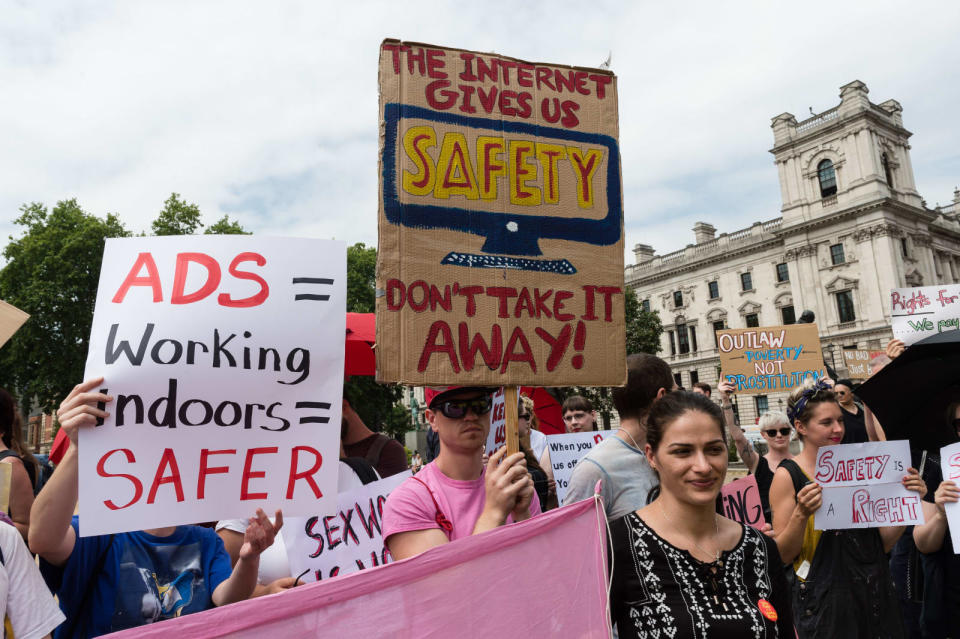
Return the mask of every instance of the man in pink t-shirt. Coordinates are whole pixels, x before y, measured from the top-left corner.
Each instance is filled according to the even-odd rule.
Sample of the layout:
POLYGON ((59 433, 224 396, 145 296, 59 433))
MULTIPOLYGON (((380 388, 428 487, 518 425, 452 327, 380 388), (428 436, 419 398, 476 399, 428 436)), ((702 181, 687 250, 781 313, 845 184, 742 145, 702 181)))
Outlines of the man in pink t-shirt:
POLYGON ((382 522, 385 542, 395 560, 411 557, 432 547, 495 528, 506 523, 524 520, 541 512, 532 480, 526 469, 523 452, 507 456, 505 447, 491 455, 485 468, 482 459, 483 451, 490 425, 489 417, 492 389, 473 387, 426 388, 426 418, 440 439, 440 454, 415 476, 408 479, 391 493, 384 507, 382 522))

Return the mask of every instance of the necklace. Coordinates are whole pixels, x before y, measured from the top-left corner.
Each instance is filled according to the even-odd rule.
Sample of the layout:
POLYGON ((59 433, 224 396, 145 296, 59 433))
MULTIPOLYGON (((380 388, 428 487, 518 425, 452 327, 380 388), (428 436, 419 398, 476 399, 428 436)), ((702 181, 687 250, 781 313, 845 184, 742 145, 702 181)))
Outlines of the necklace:
MULTIPOLYGON (((723 564, 720 559, 721 555, 721 551, 719 548, 719 543, 716 543, 719 537, 719 520, 717 514, 714 515, 715 529, 715 542, 718 549, 714 552, 708 551, 701 546, 690 536, 683 533, 693 544, 697 548, 706 555, 714 557, 714 560, 721 568, 723 564)), ((658 501, 661 512, 668 523, 677 533, 681 532, 668 515, 663 507, 662 502, 658 501)))
MULTIPOLYGON (((695 542, 692 536, 685 535, 700 551, 707 555, 711 555, 715 558, 713 564, 703 566, 710 569, 701 573, 709 581, 713 591, 713 599, 715 604, 723 607, 724 611, 728 610, 726 602, 720 600, 719 595, 723 594, 721 583, 718 577, 717 569, 723 569, 723 562, 720 558, 721 554, 719 543, 717 543, 717 549, 713 554, 695 542)), ((658 500, 661 512, 665 519, 674 530, 679 533, 681 532, 667 514, 661 502, 658 500)), ((714 515, 715 529, 715 542, 719 537, 719 520, 717 514, 714 515)))
POLYGON ((632 436, 631 434, 621 427, 622 428, 618 428, 618 433, 622 432, 624 434, 628 437, 629 437, 631 442, 636 449, 640 450, 640 448, 636 441, 632 436))

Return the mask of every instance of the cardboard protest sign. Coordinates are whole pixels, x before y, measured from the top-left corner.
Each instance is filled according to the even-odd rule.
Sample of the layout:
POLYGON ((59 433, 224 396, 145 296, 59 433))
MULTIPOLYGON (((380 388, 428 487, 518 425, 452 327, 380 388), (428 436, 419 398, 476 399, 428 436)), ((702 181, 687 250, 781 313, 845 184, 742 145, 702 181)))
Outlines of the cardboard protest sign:
POLYGON ((750 475, 727 483, 722 487, 721 496, 725 516, 735 521, 760 529, 766 524, 755 475, 750 475))
MULTIPOLYGON (((229 637, 236 639, 313 636, 348 637, 453 637, 471 639, 516 635, 515 629, 563 629, 553 634, 574 637, 609 637, 611 632, 606 591, 605 518, 595 501, 585 500, 525 521, 438 546, 407 560, 329 580, 293 588, 278 596, 260 597, 114 633, 113 639, 167 639, 171 637, 229 637), (530 558, 543 556, 544 548, 562 561, 537 561, 530 558), (455 600, 477 605, 432 605, 455 600)), ((521 632, 526 636, 540 636, 535 630, 521 632)))
POLYGON ((536 385, 622 385, 626 378, 625 356, 623 230, 616 77, 609 71, 530 63, 498 55, 388 40, 380 48, 380 194, 377 284, 377 379, 414 384, 536 385))
POLYGON ((941 285, 910 288, 899 288, 891 291, 891 307, 892 329, 894 337, 901 340, 908 346, 925 338, 946 331, 960 329, 960 284, 945 284, 941 285))
POLYGON ((490 414, 490 429, 485 447, 485 453, 491 454, 506 444, 506 422, 504 389, 500 388, 492 395, 493 402, 490 414))
POLYGON ((300 580, 307 582, 318 581, 388 563, 392 558, 384 545, 381 523, 384 503, 391 492, 410 476, 411 472, 403 472, 338 495, 336 510, 320 516, 286 518, 282 532, 292 575, 296 576, 308 571, 300 580))
POLYGON ((331 241, 230 236, 181 236, 107 239, 84 377, 104 376, 103 389, 115 399, 104 407, 110 414, 103 424, 79 432, 80 530, 83 536, 253 515, 258 506, 271 513, 280 507, 287 516, 308 515, 336 507, 345 322, 345 243, 331 241))
POLYGON ((907 490, 900 482, 869 485, 831 487, 823 489, 823 505, 816 511, 814 525, 817 530, 826 530, 924 524, 920 494, 907 490))
POLYGON ((588 431, 576 433, 568 433, 557 435, 547 435, 547 444, 556 485, 558 502, 562 503, 566 493, 572 473, 579 460, 584 456, 597 444, 615 432, 613 431, 588 431))
POLYGON ((26 313, 4 301, 0 300, 0 346, 3 346, 20 328, 30 316, 26 313))
POLYGON ((771 391, 787 391, 800 385, 808 378, 819 379, 826 376, 818 332, 816 324, 797 324, 760 328, 732 329, 717 331, 718 346, 722 371, 728 380, 736 384, 737 392, 744 394, 765 394, 771 391))
POLYGON ((818 451, 814 480, 823 487, 823 503, 815 514, 814 526, 819 530, 877 527, 891 525, 910 525, 924 522, 919 495, 903 487, 901 481, 910 466, 909 444, 906 440, 884 442, 871 442, 821 447, 818 451))
POLYGON ((870 377, 869 364, 871 357, 871 352, 866 350, 843 350, 844 363, 847 370, 847 377, 851 379, 866 379, 870 377))
POLYGON ((825 446, 818 448, 816 471, 814 480, 823 487, 868 485, 900 482, 910 466, 910 458, 909 442, 905 440, 883 441, 825 446))
MULTIPOLYGON (((940 449, 941 466, 944 480, 952 481, 960 486, 960 443, 955 443, 940 449)), ((960 502, 945 503, 945 512, 955 554, 960 554, 960 502)))

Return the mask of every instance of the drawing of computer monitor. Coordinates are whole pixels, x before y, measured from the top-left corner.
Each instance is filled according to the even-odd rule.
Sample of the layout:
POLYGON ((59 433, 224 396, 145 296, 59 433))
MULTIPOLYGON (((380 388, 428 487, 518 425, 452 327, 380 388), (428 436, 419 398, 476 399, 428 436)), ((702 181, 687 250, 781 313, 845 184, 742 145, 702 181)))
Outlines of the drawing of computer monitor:
MULTIPOLYGON (((444 229, 475 234, 486 238, 479 254, 463 253, 453 247, 440 263, 478 268, 502 268, 572 274, 578 271, 568 259, 543 259, 539 241, 546 239, 564 240, 595 246, 613 245, 621 240, 623 215, 620 185, 620 161, 617 141, 611 136, 542 126, 527 123, 483 118, 435 111, 420 107, 390 103, 384 106, 385 135, 382 159, 383 206, 385 217, 390 223, 416 229, 444 229), (502 206, 502 200, 450 198, 451 206, 438 205, 433 197, 420 198, 431 203, 419 203, 407 193, 401 202, 402 171, 397 165, 398 154, 416 147, 417 141, 403 136, 400 125, 405 122, 431 124, 467 132, 474 140, 516 137, 549 142, 549 146, 576 157, 584 176, 580 149, 595 148, 603 157, 603 174, 597 173, 594 180, 601 186, 587 208, 582 200, 576 214, 550 214, 550 206, 502 206)), ((439 145, 440 140, 430 140, 431 144, 439 145)), ((549 199, 545 190, 543 199, 549 199)))

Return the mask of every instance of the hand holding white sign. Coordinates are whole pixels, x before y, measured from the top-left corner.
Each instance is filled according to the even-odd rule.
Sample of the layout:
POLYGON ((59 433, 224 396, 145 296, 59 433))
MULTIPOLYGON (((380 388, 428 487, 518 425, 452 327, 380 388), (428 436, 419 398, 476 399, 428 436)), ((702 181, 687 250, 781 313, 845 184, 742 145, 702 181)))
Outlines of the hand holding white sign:
POLYGON ((927 489, 916 470, 910 467, 909 443, 905 441, 871 442, 820 447, 818 451, 815 479, 823 488, 822 501, 815 514, 815 529, 822 530, 894 526, 922 524, 924 519, 920 502, 927 489))
POLYGON ((339 242, 236 236, 185 236, 111 239, 106 242, 86 368, 86 378, 105 377, 103 386, 84 386, 86 394, 99 389, 101 397, 76 398, 69 408, 84 412, 86 424, 95 407, 79 406, 113 396, 110 411, 99 409, 97 424, 79 430, 80 518, 80 536, 230 518, 257 508, 280 509, 292 516, 335 506, 339 433, 345 326, 345 245, 339 242))

